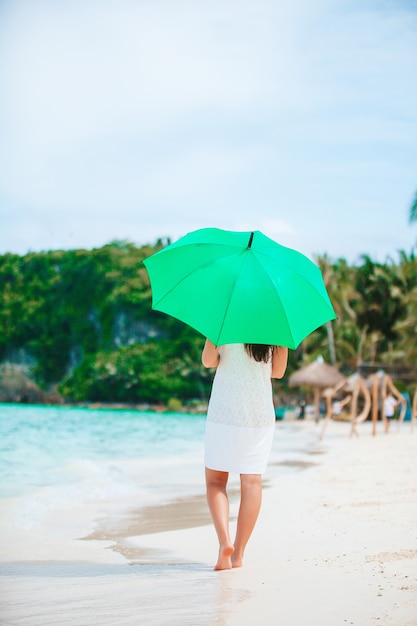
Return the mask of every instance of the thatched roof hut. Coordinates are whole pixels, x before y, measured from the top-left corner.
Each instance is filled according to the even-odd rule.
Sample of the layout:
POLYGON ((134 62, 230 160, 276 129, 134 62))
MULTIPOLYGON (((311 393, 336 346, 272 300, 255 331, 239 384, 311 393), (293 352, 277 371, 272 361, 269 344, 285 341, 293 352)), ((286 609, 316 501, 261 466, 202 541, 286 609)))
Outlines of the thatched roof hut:
POLYGON ((328 387, 332 387, 345 380, 345 376, 335 367, 326 363, 320 356, 317 360, 295 372, 289 379, 289 387, 302 386, 310 386, 314 388, 315 394, 315 416, 318 420, 319 412, 319 407, 321 391, 328 387))

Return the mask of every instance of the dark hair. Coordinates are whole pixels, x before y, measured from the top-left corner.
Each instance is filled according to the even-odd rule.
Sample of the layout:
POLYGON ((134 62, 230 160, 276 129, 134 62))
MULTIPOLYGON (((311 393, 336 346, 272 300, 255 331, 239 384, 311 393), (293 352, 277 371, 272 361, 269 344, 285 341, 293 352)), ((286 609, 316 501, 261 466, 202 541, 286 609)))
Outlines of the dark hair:
POLYGON ((267 363, 271 358, 274 347, 273 345, 259 344, 244 344, 247 354, 258 362, 263 362, 267 363))

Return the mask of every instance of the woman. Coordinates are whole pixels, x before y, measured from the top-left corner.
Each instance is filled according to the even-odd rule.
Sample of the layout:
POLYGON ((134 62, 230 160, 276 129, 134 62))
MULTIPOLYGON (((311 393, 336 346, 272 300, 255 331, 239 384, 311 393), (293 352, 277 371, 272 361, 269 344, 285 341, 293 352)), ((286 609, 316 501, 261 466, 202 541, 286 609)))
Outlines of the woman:
POLYGON ((271 378, 282 378, 286 369, 288 357, 288 348, 258 344, 229 344, 217 347, 207 338, 201 359, 204 366, 217 368, 213 384, 207 415, 205 439, 205 456, 207 500, 219 542, 219 557, 214 569, 219 570, 242 566, 245 547, 253 530, 260 510, 262 495, 262 475, 266 468, 275 428, 275 415, 273 403, 271 378), (229 531, 229 506, 227 487, 229 472, 240 473, 241 495, 235 541, 231 542, 229 531))

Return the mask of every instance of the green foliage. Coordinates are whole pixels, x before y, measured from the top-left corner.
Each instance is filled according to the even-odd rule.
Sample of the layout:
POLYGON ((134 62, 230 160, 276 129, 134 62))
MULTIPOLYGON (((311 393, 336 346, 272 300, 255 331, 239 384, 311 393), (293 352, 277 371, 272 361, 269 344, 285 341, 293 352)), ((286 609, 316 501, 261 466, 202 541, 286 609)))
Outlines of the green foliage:
MULTIPOLYGON (((111 352, 101 351, 86 358, 60 386, 60 390, 63 395, 75 401, 118 402, 132 403, 147 402, 152 403, 167 402, 173 397, 192 398, 199 394, 201 388, 198 384, 198 377, 202 383, 205 377, 201 367, 195 363, 195 369, 190 370, 181 354, 173 356, 173 342, 166 340, 122 347, 111 352)), ((183 349, 181 342, 176 344, 178 349, 183 349)))
POLYGON ((357 320, 360 327, 366 327, 371 332, 381 332, 385 341, 396 339, 396 334, 393 327, 396 320, 402 317, 406 311, 402 295, 402 282, 394 265, 374 263, 369 257, 363 257, 363 263, 356 271, 356 290, 358 294, 356 308, 358 313, 357 320))
POLYGON ((417 324, 416 296, 417 290, 417 261, 413 253, 408 256, 401 250, 398 263, 389 258, 385 263, 375 263, 367 256, 363 256, 360 266, 348 266, 344 259, 332 262, 325 258, 319 259, 319 264, 322 269, 328 291, 338 317, 333 325, 338 365, 349 365, 352 372, 360 361, 372 361, 410 365, 414 365, 417 348, 416 332, 417 324))
POLYGON ((167 403, 167 407, 169 411, 176 412, 181 411, 181 410, 183 406, 182 401, 175 397, 169 399, 167 403))
MULTIPOLYGON (((148 275, 141 261, 165 245, 160 240, 153 246, 135 247, 132 243, 115 241, 99 249, 39 252, 22 256, 7 254, 0 256, 0 362, 15 362, 23 358, 33 366, 33 376, 38 385, 48 389, 57 383, 66 399, 76 401, 174 403, 207 398, 212 374, 201 366, 201 353, 204 339, 190 328, 170 317, 151 310, 151 294, 148 275)), ((317 259, 338 318, 331 324, 325 325, 310 335, 290 358, 289 375, 305 357, 309 360, 321 354, 328 362, 335 358, 338 366, 353 371, 360 360, 381 361, 413 365, 417 358, 417 259, 400 251, 398 262, 375 263, 365 255, 358 266, 349 266, 344 259, 332 260, 325 256, 317 259)))

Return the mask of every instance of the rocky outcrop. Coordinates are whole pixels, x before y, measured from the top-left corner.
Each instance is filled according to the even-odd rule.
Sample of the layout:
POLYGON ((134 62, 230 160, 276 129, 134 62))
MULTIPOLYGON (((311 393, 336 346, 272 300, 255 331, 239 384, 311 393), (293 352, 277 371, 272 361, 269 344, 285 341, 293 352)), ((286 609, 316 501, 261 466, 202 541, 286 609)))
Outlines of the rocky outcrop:
POLYGON ((27 368, 15 364, 5 363, 0 365, 0 402, 5 403, 51 404, 63 404, 63 399, 58 392, 54 389, 48 392, 43 391, 29 376, 27 368))

